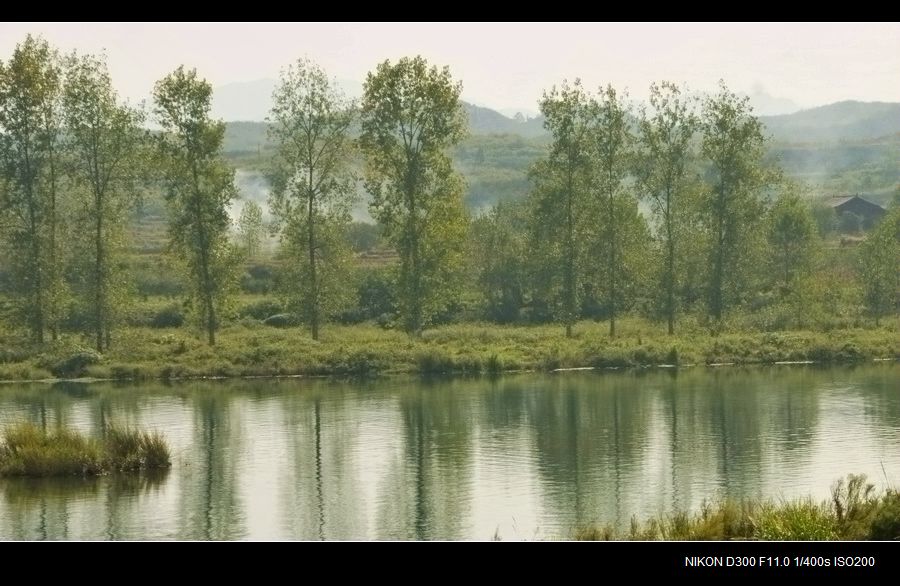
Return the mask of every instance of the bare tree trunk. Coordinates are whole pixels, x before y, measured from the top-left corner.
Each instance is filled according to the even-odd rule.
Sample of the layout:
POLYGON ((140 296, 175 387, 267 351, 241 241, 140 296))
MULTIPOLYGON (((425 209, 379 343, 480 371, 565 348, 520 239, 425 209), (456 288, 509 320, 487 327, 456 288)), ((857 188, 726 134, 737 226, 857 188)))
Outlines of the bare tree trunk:
POLYGON ((308 197, 308 248, 310 268, 311 288, 311 313, 310 318, 311 336, 313 340, 319 340, 319 286, 317 278, 316 247, 315 234, 313 196, 311 192, 308 197))

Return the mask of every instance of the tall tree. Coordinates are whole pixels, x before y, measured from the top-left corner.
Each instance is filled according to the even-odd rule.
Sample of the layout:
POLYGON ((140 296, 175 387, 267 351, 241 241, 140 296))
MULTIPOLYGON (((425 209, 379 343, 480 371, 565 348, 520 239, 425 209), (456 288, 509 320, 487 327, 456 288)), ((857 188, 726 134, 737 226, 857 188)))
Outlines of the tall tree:
POLYGON ((545 127, 551 136, 547 157, 535 164, 530 173, 535 185, 531 197, 534 226, 535 248, 540 257, 545 288, 560 289, 560 309, 555 313, 565 327, 567 338, 572 336, 574 324, 579 317, 579 303, 584 277, 583 273, 587 248, 587 236, 592 216, 588 194, 591 159, 591 116, 589 100, 580 83, 577 79, 571 86, 565 82, 559 88, 555 87, 544 93, 540 105, 545 127))
POLYGON ((160 151, 163 158, 169 208, 171 240, 176 253, 187 265, 193 290, 192 300, 199 306, 198 314, 207 334, 209 344, 213 346, 222 309, 234 280, 235 258, 228 240, 230 221, 227 208, 237 194, 234 182, 234 170, 223 161, 221 154, 225 128, 224 122, 210 119, 212 87, 206 80, 197 77, 196 69, 187 71, 181 66, 156 84, 154 89, 155 111, 162 132, 158 135, 160 151))
POLYGON ((241 214, 238 220, 238 234, 241 245, 248 260, 251 260, 259 254, 260 245, 264 229, 262 208, 254 200, 247 200, 242 207, 241 214))
POLYGON ((144 118, 139 111, 120 102, 111 82, 105 58, 88 55, 80 57, 74 55, 69 58, 63 99, 66 125, 67 149, 72 158, 74 184, 80 188, 81 225, 89 227, 87 235, 90 263, 86 271, 86 291, 85 306, 90 307, 93 315, 92 327, 98 352, 110 347, 111 333, 123 292, 120 264, 117 260, 121 249, 126 211, 135 200, 134 191, 143 133, 140 126, 144 118))
POLYGON ((602 285, 606 292, 610 337, 615 335, 617 307, 621 293, 621 284, 629 268, 625 263, 626 257, 623 250, 625 241, 625 216, 630 210, 637 211, 634 199, 627 187, 626 181, 634 159, 634 140, 629 128, 631 115, 628 107, 612 86, 600 89, 599 95, 590 101, 590 142, 595 158, 590 186, 595 193, 599 210, 599 229, 597 249, 601 254, 600 260, 603 276, 602 285))
POLYGON ((812 270, 819 243, 818 228, 810 207, 790 186, 774 204, 768 214, 768 240, 771 251, 771 263, 776 280, 783 293, 791 292, 795 287, 797 280, 812 270))
POLYGON ((870 314, 874 317, 878 326, 881 318, 895 312, 900 304, 900 231, 900 208, 893 208, 870 233, 860 248, 861 275, 865 302, 870 314))
POLYGON ((43 344, 46 328, 50 329, 53 340, 57 336, 62 294, 64 290, 61 265, 60 217, 62 212, 58 191, 60 179, 61 102, 62 70, 58 53, 44 40, 29 35, 24 42, 16 46, 11 59, 5 64, 0 61, 0 165, 4 183, 2 208, 8 216, 9 231, 7 240, 17 281, 22 290, 24 301, 23 313, 35 341, 43 344))
POLYGON ((684 95, 678 86, 668 81, 650 85, 649 110, 643 110, 640 121, 640 154, 637 173, 639 188, 649 201, 655 222, 655 231, 662 248, 663 258, 661 285, 669 335, 674 334, 677 310, 676 292, 679 285, 678 258, 681 253, 681 240, 688 222, 687 217, 690 206, 691 182, 690 168, 695 156, 692 147, 692 139, 698 129, 698 118, 694 111, 694 101, 684 95))
POLYGON ((464 137, 466 130, 466 116, 459 99, 461 83, 453 82, 448 68, 430 67, 424 58, 402 58, 395 64, 385 61, 369 74, 364 85, 361 144, 366 158, 366 187, 373 197, 370 211, 385 227, 385 233, 400 254, 400 301, 407 332, 418 334, 434 314, 442 309, 454 297, 456 286, 454 276, 461 268, 463 244, 467 227, 467 215, 462 201, 463 183, 461 176, 454 169, 447 151, 464 137))
POLYGON ((766 181, 766 174, 763 167, 764 143, 762 124, 752 114, 749 98, 738 96, 721 83, 719 94, 704 99, 702 117, 702 153, 709 163, 709 184, 704 203, 704 216, 709 239, 708 307, 714 320, 720 322, 733 296, 737 293, 743 273, 751 259, 749 242, 764 215, 760 192, 766 181))
POLYGON ((317 340, 324 313, 334 310, 341 300, 340 292, 350 290, 345 286, 350 252, 344 236, 350 221, 350 207, 356 195, 356 180, 350 170, 352 144, 348 133, 354 118, 355 103, 347 100, 322 69, 309 60, 301 59, 284 71, 274 92, 269 133, 277 145, 270 205, 279 224, 283 243, 299 288, 292 283, 290 291, 300 291, 290 296, 309 322, 312 339, 317 340))
POLYGON ((501 324, 517 321, 525 299, 527 287, 527 230, 528 226, 527 207, 520 202, 499 202, 491 211, 473 220, 471 233, 472 247, 472 259, 476 265, 476 279, 486 304, 486 317, 501 324))

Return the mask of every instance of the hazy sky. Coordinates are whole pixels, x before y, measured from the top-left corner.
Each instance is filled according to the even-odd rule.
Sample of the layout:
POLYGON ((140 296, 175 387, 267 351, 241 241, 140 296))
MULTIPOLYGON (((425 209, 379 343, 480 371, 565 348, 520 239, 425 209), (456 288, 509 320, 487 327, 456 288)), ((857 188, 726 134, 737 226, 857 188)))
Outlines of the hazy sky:
POLYGON ((42 34, 61 49, 93 52, 106 48, 115 83, 122 94, 136 100, 150 95, 153 82, 182 63, 195 67, 215 85, 275 77, 281 67, 303 54, 315 60, 336 78, 361 80, 381 60, 420 53, 433 63, 450 65, 453 75, 464 82, 464 98, 481 105, 510 110, 534 111, 542 90, 565 78, 580 77, 590 86, 608 82, 628 89, 634 98, 644 98, 649 81, 665 79, 687 83, 695 90, 710 90, 721 77, 732 89, 748 92, 761 86, 770 94, 808 107, 845 99, 900 101, 900 25, 896 24, 350 24, 135 24, 1 23, 0 28, 0 59, 5 59, 28 32, 42 34))

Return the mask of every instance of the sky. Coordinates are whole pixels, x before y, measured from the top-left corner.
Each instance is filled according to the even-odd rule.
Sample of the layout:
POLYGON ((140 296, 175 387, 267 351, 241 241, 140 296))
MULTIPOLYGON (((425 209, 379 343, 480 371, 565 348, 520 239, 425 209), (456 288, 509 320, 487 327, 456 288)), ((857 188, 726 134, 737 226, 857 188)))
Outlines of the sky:
POLYGON ((132 101, 149 97, 154 82, 182 63, 195 68, 215 86, 277 77, 279 69, 301 56, 312 58, 338 79, 362 81, 378 62, 420 53, 432 63, 449 66, 454 77, 463 81, 463 98, 476 104, 512 112, 535 113, 542 91, 563 80, 579 77, 590 87, 611 83, 638 100, 645 98, 650 81, 667 80, 684 83, 696 91, 713 91, 721 78, 732 90, 748 93, 761 91, 806 108, 842 100, 900 101, 900 23, 848 24, 651 24, 351 23, 121 23, 0 23, 0 59, 6 60, 27 33, 39 34, 64 51, 95 52, 106 49, 115 86, 132 101))

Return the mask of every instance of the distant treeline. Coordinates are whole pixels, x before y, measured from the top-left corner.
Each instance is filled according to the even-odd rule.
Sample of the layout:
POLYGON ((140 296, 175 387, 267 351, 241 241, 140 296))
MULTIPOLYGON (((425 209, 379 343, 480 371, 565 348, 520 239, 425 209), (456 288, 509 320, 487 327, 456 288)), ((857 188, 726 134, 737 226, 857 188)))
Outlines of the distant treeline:
MULTIPOLYGON (((448 71, 417 57, 382 62, 367 76, 361 101, 348 100, 319 66, 303 59, 284 69, 273 95, 267 138, 276 151, 264 172, 272 187, 267 206, 279 244, 275 266, 283 320, 306 323, 314 340, 328 320, 376 319, 415 335, 432 324, 462 319, 484 319, 500 322, 559 322, 570 336, 579 318, 607 319, 611 336, 621 314, 637 313, 659 319, 672 334, 687 311, 718 332, 736 312, 757 316, 762 328, 825 327, 830 319, 868 315, 877 320, 897 312, 900 288, 900 213, 896 206, 856 247, 831 247, 821 237, 835 232, 838 220, 829 207, 810 208, 803 186, 788 180, 766 154, 763 129, 746 100, 722 84, 717 94, 699 99, 668 81, 651 85, 649 102, 638 110, 612 85, 590 92, 576 80, 545 91, 539 107, 550 139, 541 158, 529 168, 528 197, 472 218, 463 203, 465 184, 450 155, 467 133, 466 111, 459 99, 462 86, 448 71), (370 196, 369 212, 379 225, 372 233, 351 223, 350 211, 363 188, 370 196), (361 269, 354 253, 379 241, 391 260, 379 268, 361 269)), ((115 91, 103 56, 61 54, 44 40, 28 36, 0 66, 0 219, 7 314, 40 345, 73 328, 91 336, 98 351, 108 350, 134 292, 128 269, 129 217, 149 195, 163 194, 169 254, 186 298, 185 307, 213 345, 217 330, 234 316, 234 299, 249 261, 259 261, 265 213, 258 205, 246 204, 235 232, 228 210, 238 195, 233 168, 222 155, 226 124, 210 118, 211 84, 182 66, 156 83, 148 113, 123 102, 115 91)))

